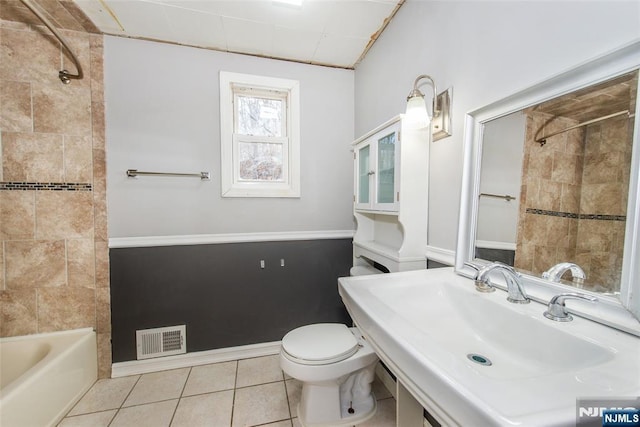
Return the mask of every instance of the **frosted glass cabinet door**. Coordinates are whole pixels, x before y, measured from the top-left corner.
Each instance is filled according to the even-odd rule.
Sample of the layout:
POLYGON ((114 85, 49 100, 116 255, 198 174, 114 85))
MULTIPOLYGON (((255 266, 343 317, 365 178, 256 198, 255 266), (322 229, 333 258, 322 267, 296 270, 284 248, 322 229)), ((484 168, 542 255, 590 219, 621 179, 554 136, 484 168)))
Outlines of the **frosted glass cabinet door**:
POLYGON ((394 203, 395 199, 395 166, 396 160, 395 156, 396 148, 396 132, 394 131, 378 139, 377 144, 377 167, 376 190, 377 188, 376 199, 376 203, 394 203))
POLYGON ((374 131, 354 142, 355 154, 355 206, 356 210, 394 213, 398 213, 399 181, 399 169, 400 135, 401 122, 399 118, 374 131))
POLYGON ((370 166, 371 156, 371 147, 367 144, 358 149, 358 168, 357 172, 358 174, 357 181, 358 179, 357 188, 357 203, 361 205, 370 203, 370 184, 371 170, 370 166))

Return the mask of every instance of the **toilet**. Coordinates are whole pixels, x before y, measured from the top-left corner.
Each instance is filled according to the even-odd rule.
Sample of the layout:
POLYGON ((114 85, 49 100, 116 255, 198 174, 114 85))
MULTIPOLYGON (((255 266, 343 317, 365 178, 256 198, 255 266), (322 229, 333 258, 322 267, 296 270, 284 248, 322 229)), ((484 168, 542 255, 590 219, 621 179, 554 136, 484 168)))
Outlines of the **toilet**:
POLYGON ((304 427, 332 427, 351 426, 365 421, 373 416, 376 410, 376 401, 371 389, 378 357, 357 328, 350 328, 343 324, 333 323, 320 323, 299 327, 287 333, 282 340, 280 355, 280 363, 282 370, 290 376, 302 382, 301 398, 297 410, 299 420, 304 427))

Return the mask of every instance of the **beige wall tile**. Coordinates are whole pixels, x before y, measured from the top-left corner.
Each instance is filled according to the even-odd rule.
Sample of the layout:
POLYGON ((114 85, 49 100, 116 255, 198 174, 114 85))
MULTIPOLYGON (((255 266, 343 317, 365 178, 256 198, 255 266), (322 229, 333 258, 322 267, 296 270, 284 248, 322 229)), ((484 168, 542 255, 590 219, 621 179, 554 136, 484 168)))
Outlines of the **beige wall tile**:
POLYGON ((67 281, 69 286, 95 287, 95 259, 93 239, 73 239, 67 240, 67 281))
POLYGON ((63 140, 62 135, 25 133, 2 133, 2 157, 3 179, 7 181, 50 182, 61 182, 63 177, 63 140))
POLYGON ((47 332, 89 327, 95 327, 95 294, 94 289, 78 287, 64 287, 38 289, 38 319, 40 332, 47 332))
POLYGON ((4 290, 5 288, 5 283, 4 276, 5 278, 4 257, 4 244, 1 239, 0 242, 0 291, 4 290))
MULTIPOLYGON (((83 31, 83 28, 66 9, 56 0, 34 0, 39 4, 40 4, 57 24, 58 27, 70 30, 83 31)), ((66 37, 68 32, 64 31, 66 37)))
POLYGON ((90 45, 91 49, 90 54, 91 81, 92 95, 92 102, 99 105, 104 105, 104 74, 103 45, 103 40, 102 36, 90 35, 90 45))
POLYGON ((626 118, 621 119, 612 119, 607 121, 602 124, 602 138, 600 144, 600 152, 623 151, 626 149, 628 141, 628 124, 629 120, 626 118))
POLYGON ((92 141, 90 137, 86 136, 64 136, 64 182, 87 183, 91 183, 93 174, 92 155, 92 141))
POLYGON ((5 241, 5 285, 8 290, 41 287, 58 287, 66 284, 65 247, 64 240, 46 241, 27 241, 5 241))
POLYGON ((88 238, 93 237, 93 197, 90 191, 43 191, 36 194, 36 236, 40 239, 55 239, 88 238))
POLYGON ((533 267, 533 274, 540 274, 545 271, 558 262, 556 258, 556 248, 552 246, 545 246, 537 245, 535 249, 533 267))
POLYGON ((36 84, 32 85, 33 101, 34 128, 35 132, 52 133, 80 136, 91 136, 91 96, 89 88, 71 84, 64 85, 59 82, 54 85, 46 85, 36 84))
POLYGON ((110 288, 96 288, 96 331, 99 333, 109 333, 111 330, 110 301, 110 288))
POLYGON ((582 253, 609 252, 612 246, 613 233, 612 232, 615 226, 614 221, 606 221, 581 219, 579 225, 577 239, 577 253, 582 253))
MULTIPOLYGON (((623 189, 621 185, 617 183, 606 183, 604 184, 584 184, 582 191, 580 213, 586 214, 619 215, 624 215, 626 212, 626 200, 623 196, 623 189)), ((626 188, 624 192, 626 195, 626 188)))
POLYGON ((37 333, 36 293, 36 289, 23 289, 21 290, 8 290, 0 291, 0 333, 2 337, 17 336, 37 333))
POLYGON ((577 185, 569 184, 562 184, 562 190, 560 204, 560 212, 579 213, 580 201, 581 197, 580 194, 581 186, 577 185))
POLYGON ((28 132, 32 131, 33 123, 31 112, 32 108, 31 101, 31 84, 26 82, 9 81, 3 80, 0 83, 0 129, 6 132, 28 132))
POLYGON ((620 182, 620 169, 625 165, 625 156, 623 152, 609 152, 607 153, 595 153, 585 156, 585 159, 583 181, 586 184, 598 184, 605 183, 620 182))
POLYGON ((59 0, 61 5, 64 7, 87 32, 99 34, 100 31, 95 25, 84 13, 78 5, 72 0, 59 0))
MULTIPOLYGON (((74 31, 62 30, 61 32, 68 42, 72 50, 76 56, 82 68, 84 74, 82 79, 73 80, 73 86, 80 87, 90 88, 91 86, 90 48, 89 35, 85 33, 74 31)), ((73 74, 77 74, 77 70, 76 66, 67 50, 63 48, 63 64, 62 68, 73 74)))
POLYGON ((59 44, 54 37, 31 31, 19 31, 4 28, 0 30, 0 80, 16 80, 34 83, 34 82, 61 85, 57 75, 61 65, 59 44))
POLYGON ((580 180, 580 172, 582 171, 581 164, 582 156, 578 156, 574 154, 569 154, 555 150, 553 160, 553 166, 551 179, 554 183, 579 184, 580 180))
POLYGON ((106 333, 97 333, 98 364, 98 379, 107 378, 111 378, 112 355, 111 342, 111 333, 110 332, 106 333))
POLYGON ((108 241, 95 241, 96 267, 96 287, 98 288, 109 287, 109 256, 108 241))
POLYGON ((535 245, 530 243, 524 243, 519 237, 518 241, 514 264, 515 268, 521 269, 525 271, 533 271, 533 259, 535 251, 535 245))
POLYGON ((560 211, 562 188, 562 184, 550 181, 543 181, 540 186, 537 203, 534 207, 540 209, 554 211, 560 211))
POLYGON ((28 22, 32 22, 35 24, 38 19, 18 0, 4 0, 0 2, 0 27, 3 27, 11 29, 28 31, 30 27, 28 22))
POLYGON ((35 191, 0 191, 0 240, 10 240, 33 239, 35 236, 35 191))
MULTIPOLYGON (((92 126, 93 144, 94 148, 99 149, 104 151, 105 147, 105 117, 104 102, 94 102, 91 104, 92 112, 92 126)), ((92 90, 92 97, 97 91, 92 90)))
POLYGON ((566 247, 569 243, 569 225, 570 219, 566 218, 550 216, 544 216, 546 221, 546 239, 545 246, 562 247, 566 247))

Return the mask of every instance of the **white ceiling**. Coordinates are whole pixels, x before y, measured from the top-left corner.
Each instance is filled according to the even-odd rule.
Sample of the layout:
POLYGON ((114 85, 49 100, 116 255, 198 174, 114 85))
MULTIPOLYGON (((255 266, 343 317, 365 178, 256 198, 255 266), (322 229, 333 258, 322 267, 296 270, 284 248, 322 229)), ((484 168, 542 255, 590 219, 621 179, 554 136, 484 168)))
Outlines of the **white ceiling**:
POLYGON ((405 0, 303 0, 301 6, 283 5, 271 0, 74 0, 100 30, 106 34, 163 41, 239 53, 347 68, 353 68, 405 0))

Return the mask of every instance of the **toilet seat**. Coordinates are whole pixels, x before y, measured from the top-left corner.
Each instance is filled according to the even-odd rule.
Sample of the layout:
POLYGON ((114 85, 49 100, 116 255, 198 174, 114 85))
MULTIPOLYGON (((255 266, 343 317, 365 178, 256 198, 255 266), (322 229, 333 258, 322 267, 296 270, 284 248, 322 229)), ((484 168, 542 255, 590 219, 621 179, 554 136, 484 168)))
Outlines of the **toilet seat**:
POLYGON ((336 324, 326 323, 324 324, 314 324, 300 327, 291 331, 284 336, 282 340, 282 349, 286 356, 294 362, 306 365, 325 365, 339 362, 348 358, 355 354, 360 347, 356 338, 346 325, 342 324, 336 324))

